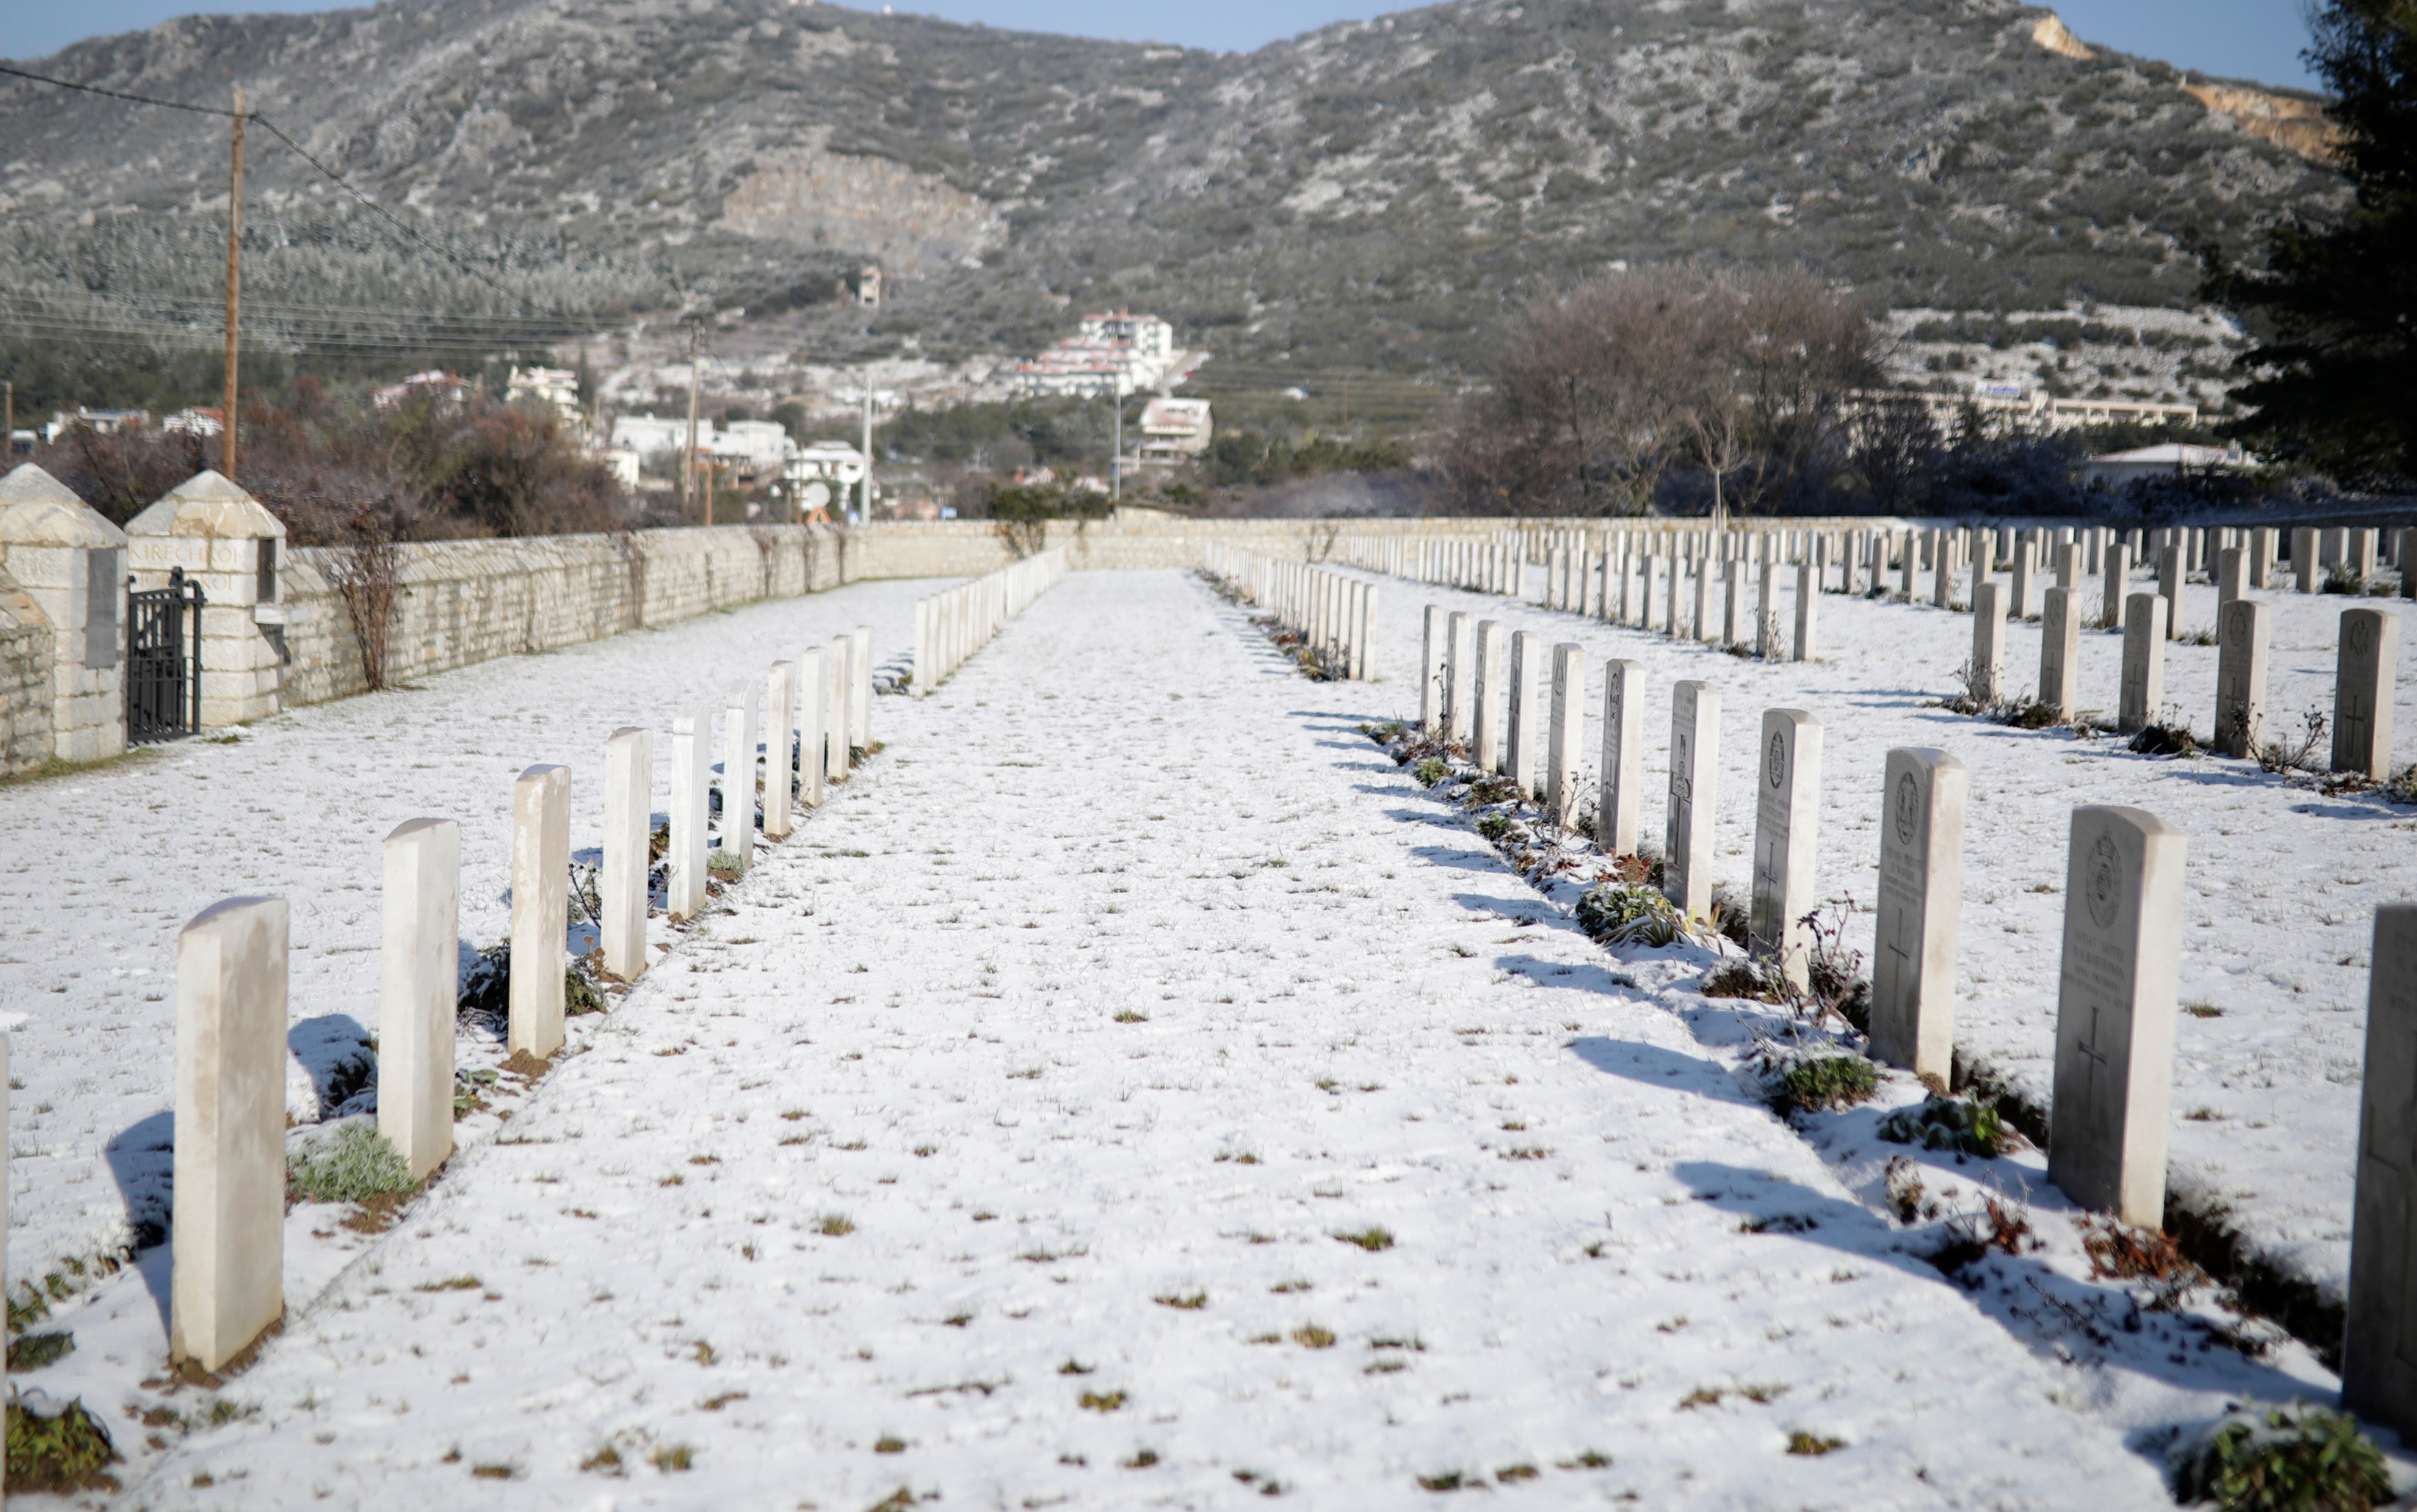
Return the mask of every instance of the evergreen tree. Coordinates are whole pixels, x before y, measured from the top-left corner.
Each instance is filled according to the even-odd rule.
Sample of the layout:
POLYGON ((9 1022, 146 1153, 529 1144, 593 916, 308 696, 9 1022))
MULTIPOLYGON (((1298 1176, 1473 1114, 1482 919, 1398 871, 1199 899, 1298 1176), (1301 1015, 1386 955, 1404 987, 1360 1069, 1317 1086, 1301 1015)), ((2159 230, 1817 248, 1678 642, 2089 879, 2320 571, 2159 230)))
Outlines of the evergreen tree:
POLYGON ((2338 164, 2356 190, 2354 204, 2335 219, 2296 215, 2271 228, 2260 270, 2213 264, 2207 294, 2248 323, 2258 342, 2242 360, 2254 378, 2238 396, 2256 412, 2227 431, 2268 457, 2317 468, 2349 486, 2398 491, 2417 487, 2417 0, 2322 0, 2311 18, 2315 42, 2305 54, 2336 96, 2328 112, 2339 128, 2338 164))

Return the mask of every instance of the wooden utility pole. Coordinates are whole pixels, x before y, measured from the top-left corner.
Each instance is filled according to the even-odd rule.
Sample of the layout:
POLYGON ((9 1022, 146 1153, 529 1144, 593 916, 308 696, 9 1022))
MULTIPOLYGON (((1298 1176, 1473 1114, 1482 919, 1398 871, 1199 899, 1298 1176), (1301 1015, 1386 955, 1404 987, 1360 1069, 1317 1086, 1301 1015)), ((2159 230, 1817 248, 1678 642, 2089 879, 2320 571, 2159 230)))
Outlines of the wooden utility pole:
MULTIPOLYGON (((698 493, 696 461, 699 438, 699 378, 700 327, 692 320, 690 350, 691 379, 689 395, 687 442, 684 454, 682 476, 683 502, 688 503, 698 493)), ((703 490, 703 510, 700 524, 712 524, 711 485, 708 477, 703 490)))
POLYGON ((240 249, 245 101, 241 86, 234 89, 233 134, 228 222, 221 460, 220 471, 231 480, 236 477, 238 464, 237 411, 239 396, 238 361, 239 340, 240 249))
POLYGON ((4 449, 8 460, 13 461, 14 456, 13 447, 14 426, 13 419, 13 380, 0 386, 5 388, 5 420, 0 420, 0 449, 4 449))

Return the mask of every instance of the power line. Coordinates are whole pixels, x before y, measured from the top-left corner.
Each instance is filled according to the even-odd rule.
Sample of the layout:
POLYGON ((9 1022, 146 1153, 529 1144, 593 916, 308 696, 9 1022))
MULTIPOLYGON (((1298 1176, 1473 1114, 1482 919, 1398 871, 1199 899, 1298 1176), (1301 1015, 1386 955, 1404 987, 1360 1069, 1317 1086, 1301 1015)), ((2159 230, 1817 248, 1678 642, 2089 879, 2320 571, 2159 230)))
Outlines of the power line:
POLYGON ((62 88, 99 95, 136 103, 198 113, 233 117, 237 113, 231 109, 199 105, 136 95, 96 85, 45 76, 0 64, 0 73, 62 88))

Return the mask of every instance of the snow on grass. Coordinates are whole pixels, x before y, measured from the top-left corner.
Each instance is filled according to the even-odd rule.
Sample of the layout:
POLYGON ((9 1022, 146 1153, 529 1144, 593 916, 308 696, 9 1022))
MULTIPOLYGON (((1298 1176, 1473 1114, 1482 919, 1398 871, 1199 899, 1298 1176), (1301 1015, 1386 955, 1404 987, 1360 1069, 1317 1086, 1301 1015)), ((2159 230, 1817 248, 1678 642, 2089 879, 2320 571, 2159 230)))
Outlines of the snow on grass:
POLYGON ((1350 726, 1373 689, 1305 684, 1230 611, 1176 575, 1088 573, 1062 582, 929 701, 879 706, 889 750, 722 901, 526 1100, 505 1138, 479 1146, 226 1389, 257 1414, 185 1438, 138 1488, 146 1506, 601 1504, 887 1506, 1219 1504, 1277 1492, 1310 1506, 1415 1505, 1479 1485, 1561 1503, 2028 1506, 2164 1504, 2157 1465, 2058 1399, 2073 1386, 1911 1253, 1657 996, 1619 985, 1604 955, 1350 726))

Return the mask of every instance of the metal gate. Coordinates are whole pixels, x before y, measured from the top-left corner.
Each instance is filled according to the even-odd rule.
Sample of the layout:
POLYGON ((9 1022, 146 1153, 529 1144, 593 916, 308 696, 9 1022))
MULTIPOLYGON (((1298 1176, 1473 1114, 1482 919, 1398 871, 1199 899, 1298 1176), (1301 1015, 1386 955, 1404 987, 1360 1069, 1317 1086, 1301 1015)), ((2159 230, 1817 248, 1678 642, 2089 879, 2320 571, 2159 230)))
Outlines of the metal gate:
POLYGON ((129 652, 127 665, 128 735, 130 743, 156 742, 195 734, 200 727, 201 688, 201 627, 205 596, 200 583, 187 582, 181 567, 172 568, 168 587, 129 593, 129 652))

